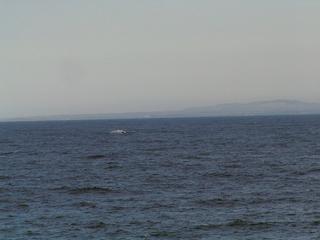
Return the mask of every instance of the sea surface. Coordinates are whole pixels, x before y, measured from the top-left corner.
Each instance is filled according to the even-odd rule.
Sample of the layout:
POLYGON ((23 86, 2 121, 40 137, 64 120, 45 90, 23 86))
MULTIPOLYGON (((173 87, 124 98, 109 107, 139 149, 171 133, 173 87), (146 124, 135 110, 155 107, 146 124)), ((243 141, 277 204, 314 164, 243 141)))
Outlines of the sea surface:
POLYGON ((41 240, 90 239, 195 239, 258 239, 320 239, 320 116, 280 116, 276 117, 248 117, 125 120, 34 122, 0 123, 0 240, 33 239, 41 240), (128 134, 113 134, 109 132, 118 129, 126 130, 128 134))

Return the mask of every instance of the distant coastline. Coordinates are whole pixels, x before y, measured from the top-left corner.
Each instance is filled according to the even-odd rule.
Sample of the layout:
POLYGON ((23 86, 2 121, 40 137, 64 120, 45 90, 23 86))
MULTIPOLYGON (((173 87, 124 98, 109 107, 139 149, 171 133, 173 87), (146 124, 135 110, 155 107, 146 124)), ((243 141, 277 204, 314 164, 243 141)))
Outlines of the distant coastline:
POLYGON ((312 103, 294 100, 274 100, 270 101, 260 101, 244 103, 236 103, 213 105, 215 106, 199 107, 189 108, 176 111, 166 111, 144 112, 96 114, 59 115, 45 116, 39 116, 15 118, 0 119, 0 122, 29 121, 56 121, 61 120, 65 121, 70 120, 93 120, 116 119, 139 119, 162 118, 200 117, 214 117, 259 116, 286 115, 311 115, 320 114, 320 103, 312 103))

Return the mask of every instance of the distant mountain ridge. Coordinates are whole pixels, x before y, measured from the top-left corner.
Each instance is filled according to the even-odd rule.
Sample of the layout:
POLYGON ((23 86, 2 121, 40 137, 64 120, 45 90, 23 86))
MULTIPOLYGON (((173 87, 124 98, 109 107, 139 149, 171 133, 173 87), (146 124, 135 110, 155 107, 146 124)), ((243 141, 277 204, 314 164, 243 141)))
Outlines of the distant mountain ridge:
POLYGON ((145 112, 123 113, 97 114, 62 115, 49 116, 43 117, 17 118, 13 119, 6 119, 6 121, 35 121, 58 120, 83 120, 106 119, 155 118, 163 118, 186 117, 207 117, 230 116, 251 116, 274 115, 292 115, 315 114, 320 114, 320 103, 310 103, 294 100, 273 100, 271 101, 260 101, 244 103, 235 103, 221 104, 213 106, 188 108, 178 111, 145 112))
POLYGON ((294 115, 307 114, 320 114, 320 103, 310 103, 294 100, 273 100, 271 101, 260 101, 245 103, 222 104, 210 107, 191 108, 184 111, 195 114, 196 113, 203 115, 207 114, 217 116, 241 116, 264 115, 285 115, 290 114, 294 115))

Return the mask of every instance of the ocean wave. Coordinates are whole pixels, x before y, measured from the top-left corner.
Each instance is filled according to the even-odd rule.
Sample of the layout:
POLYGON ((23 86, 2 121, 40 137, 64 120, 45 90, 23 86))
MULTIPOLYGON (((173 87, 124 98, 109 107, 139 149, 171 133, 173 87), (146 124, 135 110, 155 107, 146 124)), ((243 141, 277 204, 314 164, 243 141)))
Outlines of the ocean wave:
POLYGON ((311 224, 313 225, 317 225, 316 226, 320 225, 320 220, 315 220, 314 221, 313 220, 311 224))
POLYGON ((10 140, 0 140, 0 144, 9 144, 14 142, 10 140))
POLYGON ((30 207, 29 206, 27 203, 21 203, 17 204, 17 207, 21 209, 25 209, 30 207))
POLYGON ((143 208, 145 210, 150 210, 163 209, 173 208, 177 207, 173 204, 165 204, 159 203, 156 203, 148 205, 143 208))
POLYGON ((0 157, 3 156, 7 156, 12 155, 19 152, 18 149, 17 151, 13 151, 5 152, 0 153, 0 157))
POLYGON ((106 155, 101 154, 97 154, 95 155, 89 155, 85 157, 86 159, 93 160, 101 159, 106 158, 106 155))
POLYGON ((220 207, 218 206, 225 207, 230 207, 238 204, 242 202, 241 201, 237 199, 228 199, 218 198, 215 198, 211 199, 203 199, 195 201, 195 203, 201 206, 214 207, 220 207))
POLYGON ((0 174, 0 180, 7 180, 11 178, 8 176, 1 176, 0 174))
POLYGON ((87 225, 87 228, 92 229, 97 229, 106 228, 107 226, 107 224, 101 221, 96 221, 98 222, 94 222, 87 225))
POLYGON ((320 168, 313 168, 315 169, 311 169, 307 172, 310 173, 319 173, 320 172, 320 168))
POLYGON ((268 228, 272 227, 275 223, 271 222, 253 222, 241 219, 235 219, 231 221, 226 223, 220 224, 204 224, 196 226, 195 229, 202 230, 208 230, 218 228, 230 227, 233 228, 268 228))
POLYGON ((202 175, 202 176, 206 177, 210 177, 225 178, 232 177, 233 175, 231 173, 227 172, 208 172, 202 175))
POLYGON ((311 168, 313 169, 300 170, 296 170, 288 173, 289 175, 294 176, 301 176, 316 174, 320 172, 320 169, 318 168, 311 168))
POLYGON ((75 188, 65 187, 61 187, 59 188, 55 188, 51 190, 57 191, 61 191, 66 192, 73 195, 86 194, 106 194, 118 192, 114 190, 115 189, 100 187, 89 187, 75 188))
POLYGON ((166 231, 156 230, 158 231, 154 231, 149 234, 150 236, 160 238, 169 238, 176 237, 177 234, 174 232, 166 231))
POLYGON ((83 207, 92 208, 96 208, 96 204, 92 202, 82 201, 78 203, 75 203, 74 206, 77 207, 83 207))
POLYGON ((7 192, 9 192, 9 189, 5 188, 1 188, 0 186, 0 193, 7 192))
POLYGON ((259 198, 254 198, 249 201, 248 200, 248 204, 265 204, 286 202, 287 203, 295 203, 299 202, 299 198, 298 200, 297 196, 293 196, 295 197, 280 197, 276 198, 276 197, 267 198, 257 197, 259 198))
POLYGON ((120 168, 122 167, 118 164, 114 162, 110 162, 106 165, 107 166, 103 168, 106 170, 108 170, 120 168))

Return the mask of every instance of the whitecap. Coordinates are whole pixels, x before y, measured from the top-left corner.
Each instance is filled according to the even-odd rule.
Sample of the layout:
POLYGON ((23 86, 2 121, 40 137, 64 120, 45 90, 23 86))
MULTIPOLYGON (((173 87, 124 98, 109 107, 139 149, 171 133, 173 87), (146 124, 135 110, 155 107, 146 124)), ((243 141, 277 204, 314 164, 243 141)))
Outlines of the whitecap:
POLYGON ((114 134, 126 134, 127 132, 127 131, 120 129, 116 129, 118 130, 113 130, 109 133, 114 134))

